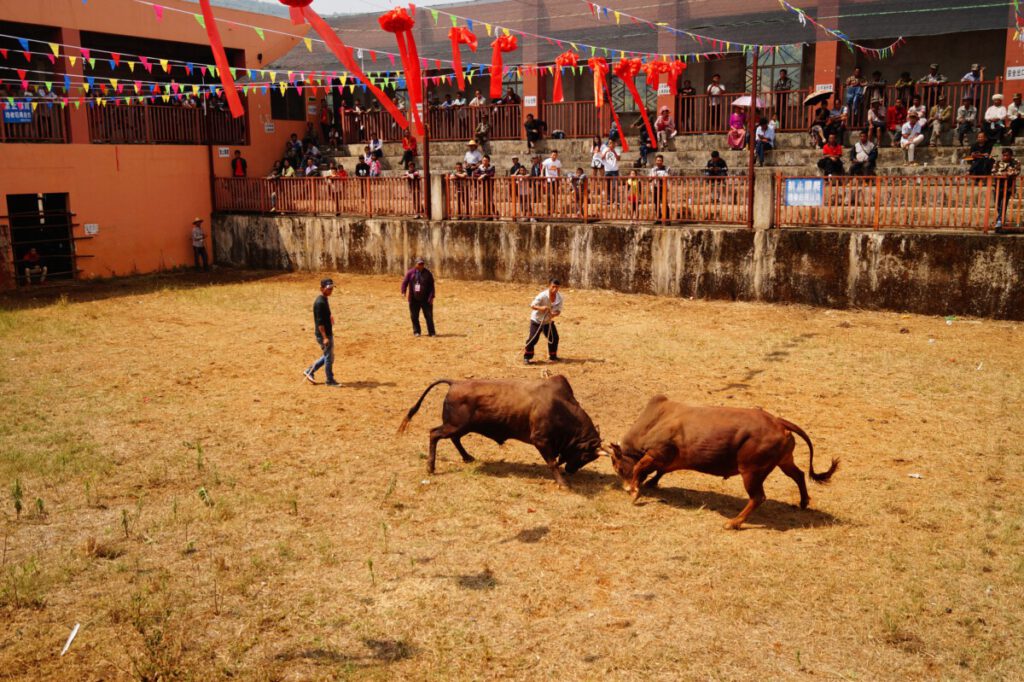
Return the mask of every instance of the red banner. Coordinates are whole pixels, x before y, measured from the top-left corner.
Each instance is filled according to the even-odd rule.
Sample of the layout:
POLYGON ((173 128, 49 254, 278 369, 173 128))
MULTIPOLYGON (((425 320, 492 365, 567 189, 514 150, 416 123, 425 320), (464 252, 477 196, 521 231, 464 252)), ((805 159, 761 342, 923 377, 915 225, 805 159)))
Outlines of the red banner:
POLYGON ((460 91, 465 91, 465 75, 463 71, 459 45, 467 45, 472 52, 476 52, 478 44, 476 35, 470 31, 467 27, 452 27, 449 31, 448 36, 451 42, 452 48, 452 59, 458 87, 460 91))

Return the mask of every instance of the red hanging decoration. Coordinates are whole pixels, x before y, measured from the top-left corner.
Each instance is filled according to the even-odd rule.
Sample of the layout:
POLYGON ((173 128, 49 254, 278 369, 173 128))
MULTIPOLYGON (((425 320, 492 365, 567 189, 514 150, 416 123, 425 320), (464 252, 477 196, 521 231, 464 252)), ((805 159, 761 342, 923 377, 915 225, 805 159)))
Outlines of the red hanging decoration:
POLYGON ((232 116, 236 118, 244 116, 244 108, 238 95, 224 48, 209 0, 199 0, 206 30, 224 91, 232 116))
POLYGON ((499 99, 502 95, 502 84, 503 64, 502 53, 514 51, 518 48, 517 38, 513 35, 500 35, 492 44, 493 49, 492 58, 492 63, 490 69, 490 90, 489 94, 491 99, 499 99))
POLYGON ((671 95, 675 97, 678 93, 678 86, 679 80, 687 66, 683 61, 675 60, 669 64, 669 82, 671 95))
POLYGON ((458 87, 460 91, 465 91, 465 75, 463 71, 460 52, 459 45, 467 45, 472 52, 476 52, 478 47, 477 36, 466 27, 452 27, 449 31, 448 36, 451 42, 452 48, 452 59, 458 87))
MULTIPOLYGON (((588 65, 593 72, 595 106, 598 110, 604 105, 606 90, 607 92, 607 79, 609 71, 609 67, 606 59, 602 57, 593 57, 588 60, 588 65)), ((610 91, 607 94, 607 101, 614 121, 618 130, 622 144, 623 151, 628 152, 629 148, 627 139, 611 100, 610 91)))
POLYGON ((575 52, 567 51, 556 57, 555 66, 553 88, 553 103, 559 103, 564 101, 561 72, 563 67, 574 67, 578 65, 578 56, 575 52))
MULTIPOLYGON (((652 149, 656 149, 656 138, 648 116, 645 104, 636 87, 635 80, 636 76, 640 74, 642 67, 641 59, 621 59, 614 68, 615 75, 620 78, 638 106, 643 121, 646 127, 652 149)), ((625 141, 625 134, 621 136, 625 141)))
POLYGON ((659 85, 659 79, 662 74, 669 74, 670 70, 670 66, 668 62, 664 60, 656 60, 647 63, 642 66, 642 71, 647 75, 646 82, 648 86, 657 89, 659 85))
POLYGON ((325 42, 331 51, 348 71, 363 84, 393 118, 401 129, 407 129, 409 125, 405 116, 395 105, 388 96, 375 85, 363 72, 353 57, 351 51, 340 39, 327 23, 309 6, 313 0, 280 0, 281 3, 289 7, 291 19, 296 24, 309 23, 325 42))
POLYGON ((424 136, 424 129, 420 113, 423 100, 422 93, 422 82, 420 62, 412 29, 416 22, 404 8, 396 8, 387 12, 377 19, 382 29, 395 34, 402 63, 405 70, 411 108, 417 131, 420 136, 424 136))

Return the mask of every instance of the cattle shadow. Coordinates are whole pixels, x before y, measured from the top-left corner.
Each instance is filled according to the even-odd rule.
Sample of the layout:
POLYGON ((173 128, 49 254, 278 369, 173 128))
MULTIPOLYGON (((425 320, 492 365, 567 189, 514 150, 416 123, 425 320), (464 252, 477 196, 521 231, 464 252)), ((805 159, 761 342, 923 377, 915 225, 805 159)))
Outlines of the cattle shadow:
POLYGON ((439 333, 435 334, 433 338, 439 338, 437 339, 446 338, 468 338, 469 335, 465 333, 439 333))
POLYGON ((279 653, 274 657, 276 661, 289 662, 302 660, 315 663, 344 665, 361 668, 376 666, 382 663, 391 663, 413 658, 419 653, 416 647, 402 640, 364 638, 362 641, 369 653, 350 654, 327 647, 322 647, 291 650, 279 653))
MULTIPOLYGON (((553 488, 555 483, 550 470, 546 465, 502 460, 478 461, 475 468, 478 473, 498 478, 513 478, 538 479, 550 482, 553 488)), ((617 475, 604 473, 591 469, 585 468, 571 475, 566 475, 566 479, 571 487, 571 491, 588 497, 592 497, 606 490, 611 486, 617 486, 619 479, 617 475)))
MULTIPOLYGON (((843 520, 827 512, 813 508, 801 509, 796 505, 769 498, 756 509, 742 528, 747 529, 765 528, 779 531, 845 525, 843 520)), ((677 508, 691 510, 705 508, 720 515, 725 520, 734 518, 747 504, 748 498, 715 492, 676 487, 660 487, 652 489, 648 488, 643 489, 639 501, 639 505, 661 502, 677 508)))
POLYGON ((549 366, 566 365, 599 364, 603 364, 607 361, 602 358, 586 358, 560 357, 557 361, 553 362, 549 361, 544 361, 534 360, 532 364, 549 366))
MULTIPOLYGON (((769 363, 779 363, 790 357, 791 352, 819 334, 808 332, 800 334, 777 345, 762 357, 762 361, 769 363)), ((713 391, 719 393, 734 390, 745 390, 750 388, 750 382, 765 372, 766 368, 749 369, 739 380, 729 382, 722 387, 713 391)))
POLYGON ((398 384, 394 382, 381 382, 370 380, 364 380, 360 381, 343 381, 342 384, 343 388, 364 389, 369 389, 385 387, 394 387, 398 384))

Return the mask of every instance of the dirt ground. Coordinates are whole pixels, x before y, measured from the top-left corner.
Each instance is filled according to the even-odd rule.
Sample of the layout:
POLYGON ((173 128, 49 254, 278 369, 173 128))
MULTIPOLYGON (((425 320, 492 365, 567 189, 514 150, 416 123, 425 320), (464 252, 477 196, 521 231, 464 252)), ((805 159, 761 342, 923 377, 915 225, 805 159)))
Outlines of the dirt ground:
MULTIPOLYGON (((300 372, 315 356, 310 309, 320 275, 222 272, 209 278, 173 275, 75 287, 64 296, 36 290, 0 298, 0 505, 4 521, 0 596, 0 679, 508 679, 739 680, 766 679, 1018 679, 1024 669, 1024 518, 1013 496, 1024 486, 1022 324, 741 303, 693 301, 568 289, 562 329, 564 365, 520 365, 530 299, 541 288, 440 280, 436 315, 440 337, 413 339, 396 279, 335 274, 339 389, 306 385, 300 372), (536 377, 563 372, 606 438, 618 439, 656 392, 693 403, 760 407, 800 424, 814 440, 819 471, 837 456, 841 467, 828 486, 811 485, 811 509, 798 510, 796 486, 778 470, 767 481, 768 500, 737 533, 721 526, 746 503, 741 481, 678 471, 634 507, 603 458, 575 475, 573 492, 558 491, 534 449, 470 436, 463 441, 478 462, 463 465, 450 443, 441 443, 437 476, 424 473, 428 429, 438 424, 444 387, 430 395, 405 436, 394 435, 402 416, 430 381, 439 377, 536 377), (59 655, 75 623, 81 626, 66 655, 59 655)), ((798 441, 795 461, 806 471, 808 450, 798 441)))

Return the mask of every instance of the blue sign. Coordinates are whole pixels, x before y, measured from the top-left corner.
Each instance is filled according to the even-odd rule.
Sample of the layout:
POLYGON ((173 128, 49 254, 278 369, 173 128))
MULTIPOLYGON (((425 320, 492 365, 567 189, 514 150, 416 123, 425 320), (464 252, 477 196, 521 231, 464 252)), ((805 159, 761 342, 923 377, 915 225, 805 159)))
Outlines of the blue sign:
POLYGON ((3 110, 3 119, 5 123, 32 123, 32 111, 30 107, 18 108, 9 106, 3 110))
POLYGON ((786 178, 784 192, 784 206, 823 206, 824 178, 786 178))

